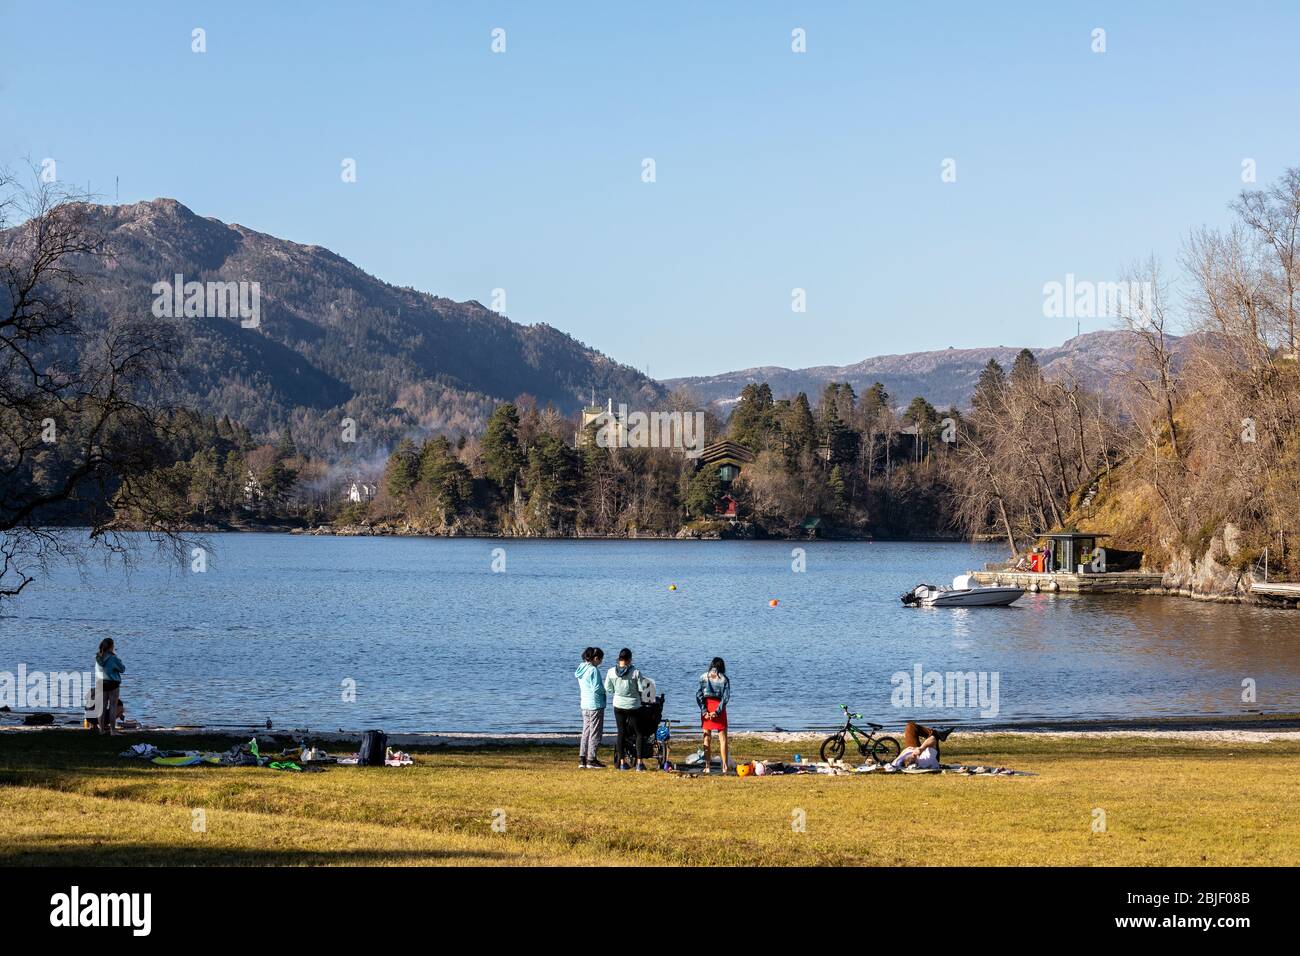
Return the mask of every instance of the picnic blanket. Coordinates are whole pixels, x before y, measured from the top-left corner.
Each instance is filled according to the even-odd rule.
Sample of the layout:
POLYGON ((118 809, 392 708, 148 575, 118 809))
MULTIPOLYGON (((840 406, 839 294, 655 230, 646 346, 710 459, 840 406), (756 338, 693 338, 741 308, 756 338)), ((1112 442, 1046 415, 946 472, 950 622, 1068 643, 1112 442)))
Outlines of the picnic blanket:
MULTIPOLYGON (((833 761, 805 762, 758 761, 754 763, 753 776, 810 775, 848 775, 870 773, 879 773, 883 775, 904 774, 953 774, 965 776, 1033 776, 1031 772, 1015 770, 1004 767, 992 767, 980 765, 942 764, 938 767, 925 769, 913 766, 897 770, 889 764, 865 763, 855 766, 840 760, 833 761)), ((678 771, 690 776, 700 775, 702 767, 678 767, 678 771)))
POLYGON ((933 768, 921 768, 914 766, 896 769, 890 764, 863 764, 852 771, 857 773, 878 772, 886 774, 951 774, 967 776, 1034 776, 1032 772, 1022 771, 1004 767, 992 767, 980 765, 942 764, 933 768))

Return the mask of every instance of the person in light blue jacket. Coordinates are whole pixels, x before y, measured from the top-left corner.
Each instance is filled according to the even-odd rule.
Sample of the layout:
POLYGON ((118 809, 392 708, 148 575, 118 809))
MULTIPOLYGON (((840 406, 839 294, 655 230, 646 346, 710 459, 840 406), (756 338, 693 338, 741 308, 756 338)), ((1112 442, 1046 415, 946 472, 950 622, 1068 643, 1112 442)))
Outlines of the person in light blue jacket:
POLYGON ((96 698, 100 709, 98 718, 99 732, 103 735, 113 735, 119 707, 119 699, 121 679, 126 669, 120 658, 116 655, 114 641, 110 638, 105 638, 100 644, 95 660, 95 676, 97 688, 96 698))
POLYGON ((616 666, 609 669, 606 675, 604 686, 607 693, 612 699, 617 730, 615 759, 617 770, 630 770, 626 757, 630 743, 635 742, 635 768, 639 773, 646 770, 642 754, 645 749, 645 736, 638 719, 641 706, 641 673, 632 665, 632 650, 625 648, 619 652, 616 666))
POLYGON ((582 654, 582 660, 574 673, 580 687, 580 705, 583 721, 580 739, 580 758, 579 769, 600 769, 605 767, 597 758, 597 752, 603 737, 604 714, 607 700, 605 688, 601 680, 598 669, 604 658, 603 649, 596 647, 586 647, 582 654))

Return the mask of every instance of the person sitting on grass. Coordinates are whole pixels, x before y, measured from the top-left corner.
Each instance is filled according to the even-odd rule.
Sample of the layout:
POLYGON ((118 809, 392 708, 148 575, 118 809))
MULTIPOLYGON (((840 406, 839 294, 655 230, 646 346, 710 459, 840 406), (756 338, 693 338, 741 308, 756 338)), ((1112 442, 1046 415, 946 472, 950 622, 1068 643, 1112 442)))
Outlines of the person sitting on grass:
POLYGON ((580 706, 583 722, 580 740, 580 769, 600 769, 606 766, 597 759, 597 751, 602 741, 606 694, 598 669, 603 660, 603 649, 596 647, 586 647, 582 653, 582 659, 574 674, 580 686, 580 706))
POLYGON ((646 770, 642 755, 644 748, 644 736, 638 717, 642 702, 639 671, 632 665, 632 650, 625 648, 619 652, 616 666, 608 669, 603 688, 612 699, 616 724, 616 765, 619 770, 629 770, 626 758, 628 748, 635 743, 635 766, 637 771, 642 772, 646 770))
POLYGON ((696 697, 697 704, 700 708, 704 757, 704 774, 711 774, 711 751, 712 733, 717 731, 723 774, 727 774, 730 770, 728 748, 728 724, 726 708, 730 695, 730 683, 725 671, 725 661, 716 656, 711 662, 710 669, 700 676, 696 697))
POLYGON ((936 730, 909 720, 906 726, 904 736, 904 748, 889 766, 897 771, 914 765, 917 769, 940 769, 939 743, 945 741, 954 729, 936 730))

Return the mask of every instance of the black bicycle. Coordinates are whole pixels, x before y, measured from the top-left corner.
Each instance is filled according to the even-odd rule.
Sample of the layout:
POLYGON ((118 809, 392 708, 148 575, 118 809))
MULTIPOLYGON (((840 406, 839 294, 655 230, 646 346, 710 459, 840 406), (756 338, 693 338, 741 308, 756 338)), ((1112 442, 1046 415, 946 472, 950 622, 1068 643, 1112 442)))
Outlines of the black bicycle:
POLYGON ((867 722, 865 726, 871 729, 866 731, 852 723, 854 719, 862 720, 864 715, 857 713, 850 713, 846 705, 841 704, 845 717, 844 725, 840 730, 826 738, 821 747, 820 753, 822 760, 828 762, 842 759, 846 750, 846 738, 851 737, 857 746, 861 755, 880 764, 888 763, 898 757, 901 752, 901 746, 896 738, 888 736, 876 736, 876 732, 883 729, 883 725, 867 722))

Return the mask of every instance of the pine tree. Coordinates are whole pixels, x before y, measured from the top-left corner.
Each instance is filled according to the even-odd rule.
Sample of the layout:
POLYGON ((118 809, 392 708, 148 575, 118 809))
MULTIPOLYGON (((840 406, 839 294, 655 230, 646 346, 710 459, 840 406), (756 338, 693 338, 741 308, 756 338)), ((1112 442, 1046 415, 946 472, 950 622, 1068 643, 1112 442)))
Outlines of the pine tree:
POLYGON ((403 438, 390 456, 387 463, 385 473, 385 487, 391 496, 399 500, 404 499, 414 486, 419 478, 420 459, 415 444, 410 438, 403 438))
POLYGON ((525 486, 529 499, 529 513, 538 530, 549 530, 569 524, 575 509, 580 477, 577 451, 550 434, 542 433, 529 450, 525 486))
POLYGON ((728 423, 731 440, 756 452, 767 448, 773 429, 773 402, 771 389, 767 383, 751 384, 745 386, 728 423))
POLYGON ((525 461, 519 442, 519 416, 517 407, 511 403, 503 403, 495 408, 490 417, 482 443, 482 460, 485 474, 503 496, 509 496, 512 492, 525 461))
POLYGON ((832 469, 828 478, 827 483, 832 495, 836 508, 842 508, 846 503, 847 496, 846 491, 846 486, 839 466, 835 465, 832 469))
POLYGON ((799 392, 792 402, 786 418, 785 431, 787 459, 796 460, 802 452, 814 450, 817 438, 816 425, 807 396, 804 392, 799 392))
POLYGON ((706 465, 698 469, 689 481, 684 497, 684 506, 691 517, 710 517, 714 515, 717 504, 723 493, 722 483, 717 468, 706 465))
POLYGON ((994 359, 990 359, 980 375, 972 399, 972 404, 975 408, 990 411, 998 408, 1002 403, 1007 383, 1006 375, 1001 365, 994 359))
POLYGON ((278 444, 276 450, 277 457, 284 460, 296 457, 298 452, 290 427, 286 426, 282 433, 278 444))
POLYGON ((1028 348, 1024 348, 1018 354, 1013 364, 1010 376, 1011 384, 1021 387, 1037 385, 1041 380, 1041 371, 1037 360, 1033 353, 1028 348))

